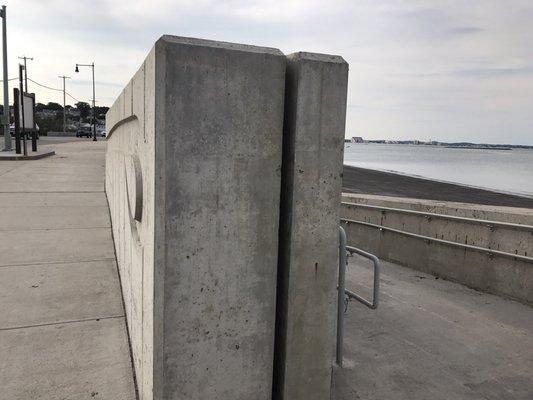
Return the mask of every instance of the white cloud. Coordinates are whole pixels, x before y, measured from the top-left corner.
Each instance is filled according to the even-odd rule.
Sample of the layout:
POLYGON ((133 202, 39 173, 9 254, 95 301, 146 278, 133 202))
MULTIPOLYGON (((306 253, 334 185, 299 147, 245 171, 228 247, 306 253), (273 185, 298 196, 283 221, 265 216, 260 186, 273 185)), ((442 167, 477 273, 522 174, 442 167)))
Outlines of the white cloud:
MULTIPOLYGON (((472 0, 467 2, 460 0, 345 0, 328 2, 321 0, 217 0, 176 1, 102 0, 12 0, 7 2, 10 76, 16 76, 17 56, 25 53, 36 58, 29 66, 30 77, 45 84, 60 87, 59 75, 65 74, 73 77, 66 85, 75 97, 87 100, 90 96, 90 70, 82 70, 79 75, 73 72, 75 62, 96 62, 98 104, 110 104, 138 67, 154 42, 164 33, 277 47, 287 53, 301 50, 340 54, 350 63, 349 102, 346 136, 359 135, 369 138, 413 138, 494 142, 533 143, 533 53, 531 49, 533 6, 529 0, 472 0)), ((61 101, 61 93, 35 88, 39 101, 61 101)))

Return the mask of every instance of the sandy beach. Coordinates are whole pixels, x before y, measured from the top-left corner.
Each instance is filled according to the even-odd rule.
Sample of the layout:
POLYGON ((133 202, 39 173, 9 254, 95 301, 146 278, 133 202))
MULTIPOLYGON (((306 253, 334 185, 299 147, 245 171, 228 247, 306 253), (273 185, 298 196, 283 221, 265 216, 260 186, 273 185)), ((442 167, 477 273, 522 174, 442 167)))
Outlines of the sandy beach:
POLYGON ((455 184, 436 181, 427 179, 392 173, 355 167, 345 165, 343 173, 343 192, 390 196, 445 201, 501 206, 533 208, 533 198, 522 197, 517 195, 503 193, 455 184))

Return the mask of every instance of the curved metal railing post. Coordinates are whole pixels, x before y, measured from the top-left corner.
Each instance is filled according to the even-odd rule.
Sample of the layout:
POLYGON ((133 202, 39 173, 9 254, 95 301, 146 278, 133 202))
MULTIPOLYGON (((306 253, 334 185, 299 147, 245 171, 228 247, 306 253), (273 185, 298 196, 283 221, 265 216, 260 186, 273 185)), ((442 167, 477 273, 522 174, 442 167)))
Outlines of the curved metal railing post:
POLYGON ((337 337, 336 358, 336 362, 340 368, 342 367, 343 353, 343 344, 344 322, 344 310, 345 288, 345 278, 347 254, 346 247, 347 243, 345 230, 341 227, 339 227, 339 263, 338 286, 338 296, 337 319, 337 337))
POLYGON ((358 248, 350 246, 346 246, 346 250, 350 253, 355 253, 359 255, 372 261, 373 263, 374 276, 373 281, 373 294, 372 301, 369 301, 361 296, 349 290, 345 290, 346 295, 350 298, 355 299, 371 309, 377 309, 379 302, 379 298, 380 276, 381 266, 379 258, 372 254, 358 248))

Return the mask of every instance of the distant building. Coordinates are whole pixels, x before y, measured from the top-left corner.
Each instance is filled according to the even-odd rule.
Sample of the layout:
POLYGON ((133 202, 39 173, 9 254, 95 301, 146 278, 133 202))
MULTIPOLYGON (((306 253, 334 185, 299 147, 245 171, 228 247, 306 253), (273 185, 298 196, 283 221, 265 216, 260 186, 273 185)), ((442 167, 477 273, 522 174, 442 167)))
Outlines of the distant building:
POLYGON ((362 137, 352 137, 351 142, 354 143, 364 143, 364 141, 362 137))

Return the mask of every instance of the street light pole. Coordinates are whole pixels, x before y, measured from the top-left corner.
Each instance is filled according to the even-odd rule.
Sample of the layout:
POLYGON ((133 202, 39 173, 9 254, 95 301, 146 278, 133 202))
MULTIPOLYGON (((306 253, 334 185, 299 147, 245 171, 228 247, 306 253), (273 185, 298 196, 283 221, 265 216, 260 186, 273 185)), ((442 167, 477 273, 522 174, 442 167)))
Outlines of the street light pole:
POLYGON ((63 82, 63 132, 67 133, 66 132, 66 90, 65 81, 66 79, 70 79, 70 77, 69 77, 62 75, 64 76, 59 76, 59 78, 62 78, 63 82))
POLYGON ((24 60, 24 73, 25 91, 27 93, 29 93, 28 88, 27 69, 27 60, 33 61, 33 59, 32 57, 28 57, 24 55, 23 57, 17 57, 20 59, 24 60))
POLYGON ((2 121, 4 128, 4 151, 12 151, 12 146, 9 126, 10 124, 9 99, 8 65, 7 60, 7 33, 6 24, 7 26, 6 6, 2 6, 0 13, 2 20, 3 48, 3 84, 4 94, 3 92, 4 101, 2 121))
POLYGON ((94 66, 94 62, 90 63, 92 64, 76 64, 75 72, 78 73, 79 71, 79 66, 84 66, 91 67, 92 69, 92 77, 93 89, 92 112, 93 132, 93 141, 97 141, 96 135, 95 112, 95 79, 94 66))

